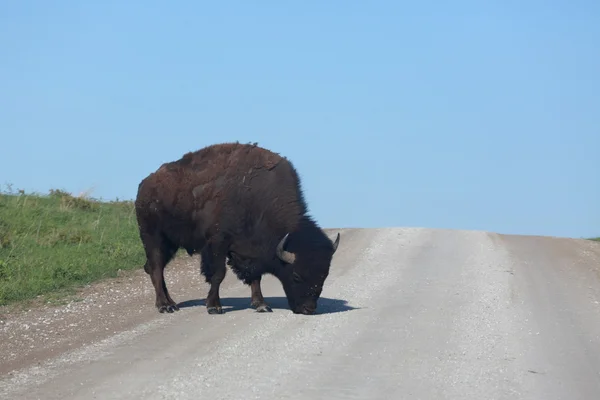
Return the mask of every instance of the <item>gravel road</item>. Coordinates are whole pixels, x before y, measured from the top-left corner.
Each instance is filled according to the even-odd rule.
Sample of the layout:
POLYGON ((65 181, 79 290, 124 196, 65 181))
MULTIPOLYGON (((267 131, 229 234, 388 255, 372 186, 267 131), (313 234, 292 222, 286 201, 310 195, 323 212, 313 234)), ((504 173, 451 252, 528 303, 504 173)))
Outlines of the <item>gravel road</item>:
POLYGON ((320 301, 318 316, 293 315, 288 309, 280 283, 270 276, 263 277, 263 293, 274 312, 257 313, 249 307, 250 290, 229 271, 221 290, 225 315, 207 315, 203 300, 208 287, 199 276, 197 257, 183 257, 170 264, 165 275, 173 298, 183 304, 179 313, 159 315, 154 308, 154 293, 149 279, 142 271, 86 289, 77 301, 61 306, 47 306, 24 313, 0 311, 0 398, 5 399, 328 399, 537 399, 594 400, 600 398, 600 243, 583 240, 527 236, 513 236, 474 231, 390 228, 386 229, 342 229, 340 244, 320 301))

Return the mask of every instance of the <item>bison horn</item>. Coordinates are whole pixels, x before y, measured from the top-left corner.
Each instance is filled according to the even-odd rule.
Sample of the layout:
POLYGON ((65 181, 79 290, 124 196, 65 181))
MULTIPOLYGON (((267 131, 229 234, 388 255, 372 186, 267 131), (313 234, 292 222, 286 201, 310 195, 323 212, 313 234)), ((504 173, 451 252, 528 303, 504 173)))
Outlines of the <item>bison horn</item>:
POLYGON ((338 231, 337 236, 335 242, 333 244, 333 253, 335 253, 338 247, 340 240, 340 234, 338 231))
POLYGON ((295 254, 284 250, 284 247, 287 241, 289 234, 289 233, 284 236, 284 237, 279 243, 276 249, 276 255, 283 261, 289 264, 293 264, 295 260, 295 254))

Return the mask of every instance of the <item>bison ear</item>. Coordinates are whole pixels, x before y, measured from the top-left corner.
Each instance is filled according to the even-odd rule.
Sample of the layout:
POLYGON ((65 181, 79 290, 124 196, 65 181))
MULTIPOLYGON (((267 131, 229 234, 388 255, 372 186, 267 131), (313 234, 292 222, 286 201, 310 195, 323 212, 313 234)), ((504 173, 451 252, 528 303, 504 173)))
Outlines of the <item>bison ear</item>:
POLYGON ((340 234, 338 231, 337 236, 333 244, 333 253, 335 253, 338 247, 340 240, 340 234))

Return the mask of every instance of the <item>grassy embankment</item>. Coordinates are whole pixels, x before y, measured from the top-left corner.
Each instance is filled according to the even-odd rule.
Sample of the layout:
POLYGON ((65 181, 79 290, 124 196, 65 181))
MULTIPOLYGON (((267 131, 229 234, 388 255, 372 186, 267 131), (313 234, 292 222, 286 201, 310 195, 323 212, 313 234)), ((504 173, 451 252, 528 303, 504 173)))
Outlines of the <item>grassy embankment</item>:
POLYGON ((76 288, 102 278, 117 276, 117 271, 140 268, 145 260, 143 248, 139 238, 133 203, 129 201, 117 201, 105 202, 74 196, 61 190, 51 190, 49 195, 0 192, 0 306, 35 298, 43 294, 44 300, 58 299, 72 292, 76 288))

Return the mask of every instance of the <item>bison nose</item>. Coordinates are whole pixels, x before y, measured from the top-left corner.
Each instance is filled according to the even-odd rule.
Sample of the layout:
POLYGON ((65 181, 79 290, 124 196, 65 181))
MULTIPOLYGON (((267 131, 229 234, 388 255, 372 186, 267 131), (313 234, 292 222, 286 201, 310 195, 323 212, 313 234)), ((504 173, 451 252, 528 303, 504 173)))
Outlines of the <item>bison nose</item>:
POLYGON ((315 313, 315 309, 309 307, 303 306, 301 306, 294 309, 293 310, 294 313, 296 314, 311 315, 315 313))
POLYGON ((308 304, 306 304, 300 307, 300 313, 304 314, 305 315, 311 315, 315 313, 316 311, 316 304, 310 303, 308 304))
POLYGON ((316 309, 307 307, 304 307, 303 312, 304 315, 313 315, 316 311, 316 309))

